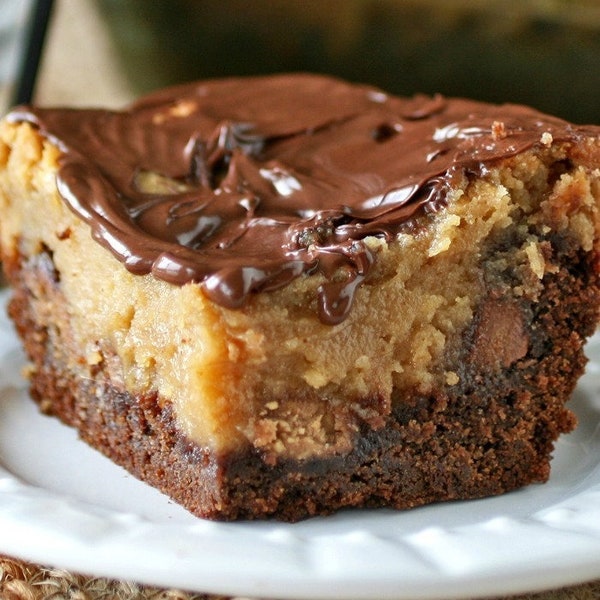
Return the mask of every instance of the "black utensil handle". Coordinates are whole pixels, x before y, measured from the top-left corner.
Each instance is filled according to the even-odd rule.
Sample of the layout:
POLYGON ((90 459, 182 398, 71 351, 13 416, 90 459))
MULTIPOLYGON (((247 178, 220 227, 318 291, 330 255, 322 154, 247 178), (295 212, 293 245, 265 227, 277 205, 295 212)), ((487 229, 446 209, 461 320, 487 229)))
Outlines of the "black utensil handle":
POLYGON ((15 105, 28 103, 32 101, 43 48, 54 0, 35 0, 30 17, 26 33, 25 44, 19 71, 17 77, 11 104, 15 105))

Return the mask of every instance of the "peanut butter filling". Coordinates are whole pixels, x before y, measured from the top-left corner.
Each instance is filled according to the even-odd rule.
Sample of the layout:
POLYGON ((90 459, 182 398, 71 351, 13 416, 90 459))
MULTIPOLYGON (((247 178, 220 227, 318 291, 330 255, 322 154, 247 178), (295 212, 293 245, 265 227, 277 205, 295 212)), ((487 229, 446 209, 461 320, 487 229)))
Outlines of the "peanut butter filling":
MULTIPOLYGON (((567 156, 568 145, 548 145, 508 159, 479 178, 461 177, 448 193, 445 210, 417 215, 409 229, 389 240, 381 236, 368 236, 362 241, 375 259, 364 282, 354 292, 353 308, 342 322, 332 325, 317 319, 318 290, 326 278, 324 273, 301 276, 272 291, 249 295, 241 307, 232 309, 210 300, 202 286, 192 282, 176 285, 149 275, 135 275, 90 235, 90 225, 71 210, 55 188, 64 150, 28 123, 3 123, 0 130, 0 182, 1 238, 4 255, 50 255, 67 305, 65 322, 51 325, 57 352, 70 343, 61 360, 74 355, 67 367, 82 377, 106 376, 135 395, 157 390, 164 402, 172 402, 181 429, 197 444, 225 452, 250 443, 273 462, 280 457, 300 458, 346 452, 362 423, 381 428, 395 398, 405 389, 426 392, 439 385, 456 385, 459 376, 448 367, 451 344, 479 317, 473 348, 495 348, 494 353, 478 352, 475 359, 490 368, 506 368, 526 352, 527 336, 514 302, 523 296, 535 300, 545 273, 555 269, 545 241, 552 233, 568 232, 583 249, 591 250, 597 238, 597 203, 600 198, 600 173, 585 166, 600 154, 598 144, 588 143, 588 157, 567 156), (521 274, 508 296, 481 308, 485 290, 480 259, 488 240, 512 228, 521 228, 523 243, 511 256, 511 266, 498 259, 494 269, 513 268, 521 274), (556 168, 568 159, 583 162, 560 173, 556 168)), ((44 315, 44 298, 35 300, 40 315, 44 315)), ((159 185, 148 176, 147 185, 159 185)))

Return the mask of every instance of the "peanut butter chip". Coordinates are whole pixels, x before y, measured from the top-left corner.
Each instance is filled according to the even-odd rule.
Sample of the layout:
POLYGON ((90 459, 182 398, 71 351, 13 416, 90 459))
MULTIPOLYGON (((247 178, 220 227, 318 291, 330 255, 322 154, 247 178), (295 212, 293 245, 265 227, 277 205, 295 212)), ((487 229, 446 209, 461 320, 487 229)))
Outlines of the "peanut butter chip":
POLYGON ((529 341, 525 326, 523 314, 516 301, 508 298, 501 298, 489 297, 480 308, 474 338, 474 343, 471 353, 471 359, 481 367, 491 370, 497 370, 508 367, 516 361, 524 357, 528 352, 529 341))

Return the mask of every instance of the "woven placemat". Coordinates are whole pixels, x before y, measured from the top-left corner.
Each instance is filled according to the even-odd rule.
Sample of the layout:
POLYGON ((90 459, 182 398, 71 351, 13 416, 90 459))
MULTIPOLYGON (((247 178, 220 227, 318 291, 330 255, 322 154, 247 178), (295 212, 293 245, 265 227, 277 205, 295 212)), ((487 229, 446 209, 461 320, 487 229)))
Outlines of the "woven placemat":
POLYGON ((174 589, 162 589, 139 585, 135 583, 74 574, 63 570, 36 565, 0 555, 0 600, 229 600, 229 597, 192 593, 174 589))
MULTIPOLYGON (((58 569, 36 565, 0 555, 0 600, 251 600, 247 598, 196 593, 173 589, 163 589, 103 578, 83 576, 58 569)), ((562 600, 600 600, 600 581, 543 593, 498 598, 494 600, 562 600)))

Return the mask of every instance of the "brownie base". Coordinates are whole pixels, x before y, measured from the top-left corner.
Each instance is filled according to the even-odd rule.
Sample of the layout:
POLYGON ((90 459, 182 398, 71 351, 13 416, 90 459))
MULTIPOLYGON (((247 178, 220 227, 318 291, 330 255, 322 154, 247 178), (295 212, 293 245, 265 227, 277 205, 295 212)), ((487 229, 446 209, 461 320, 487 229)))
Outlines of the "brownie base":
POLYGON ((347 455, 305 460, 280 459, 273 464, 250 446, 228 454, 218 455, 189 441, 179 430, 169 402, 153 394, 135 398, 99 369, 93 379, 76 377, 68 367, 61 344, 68 348, 71 342, 68 331, 56 329, 52 313, 45 314, 38 306, 66 306, 49 252, 27 259, 20 257, 5 260, 4 268, 15 291, 8 309, 33 365, 30 394, 43 411, 78 429, 81 438, 140 479, 161 490, 197 516, 225 520, 274 517, 289 521, 330 513, 345 507, 389 507, 404 509, 438 501, 478 498, 500 494, 548 478, 554 441, 575 426, 575 418, 564 406, 585 366, 584 339, 593 333, 598 317, 598 284, 596 270, 587 255, 572 251, 563 240, 562 269, 545 276, 543 296, 535 303, 524 301, 520 309, 530 324, 527 354, 506 368, 488 370, 470 356, 482 322, 493 307, 501 302, 500 288, 491 286, 471 329, 463 335, 452 359, 461 382, 426 395, 398 393, 385 426, 375 431, 365 424, 355 440, 354 448, 347 455))

